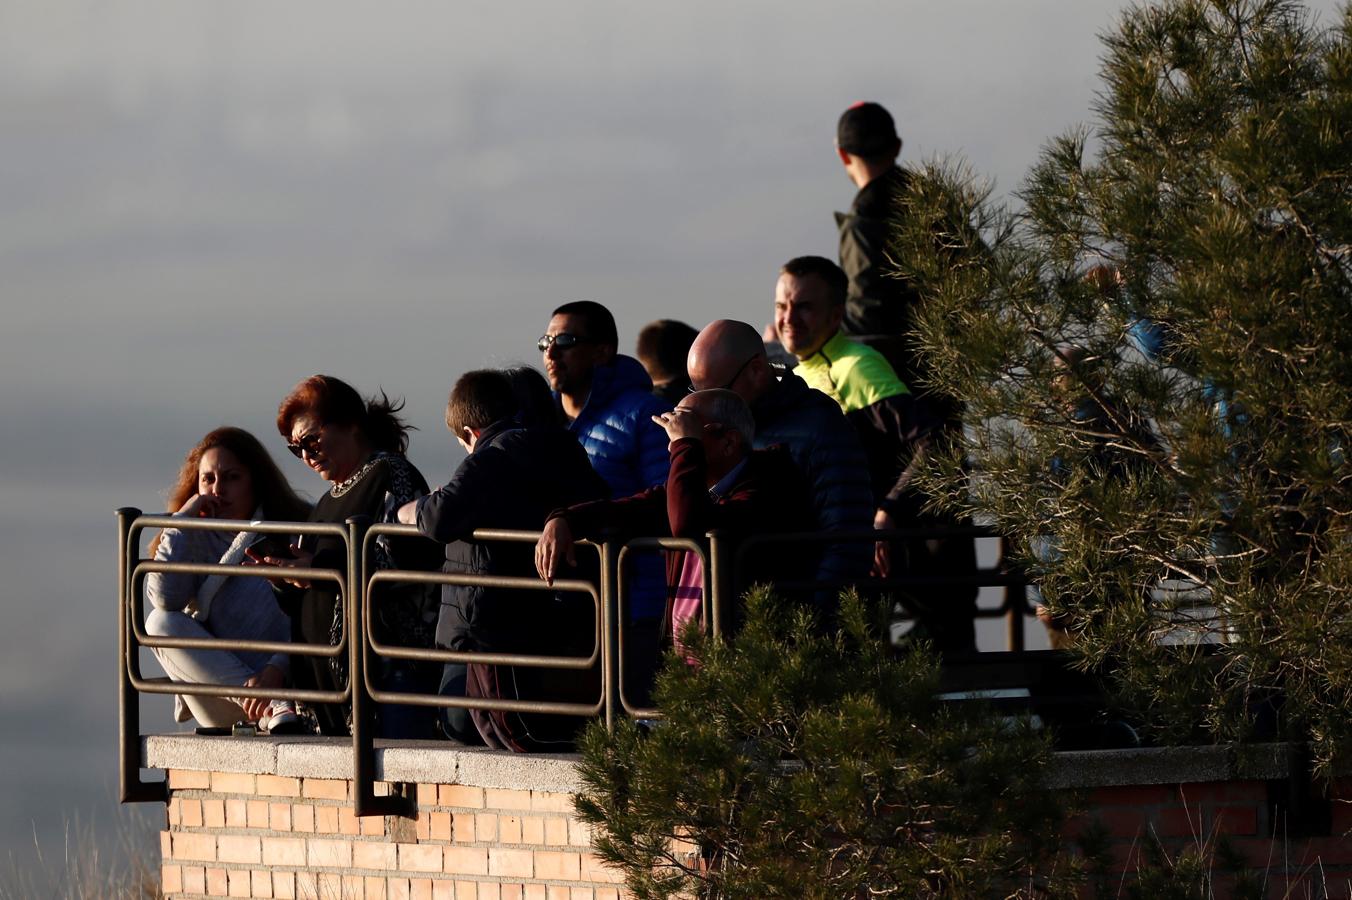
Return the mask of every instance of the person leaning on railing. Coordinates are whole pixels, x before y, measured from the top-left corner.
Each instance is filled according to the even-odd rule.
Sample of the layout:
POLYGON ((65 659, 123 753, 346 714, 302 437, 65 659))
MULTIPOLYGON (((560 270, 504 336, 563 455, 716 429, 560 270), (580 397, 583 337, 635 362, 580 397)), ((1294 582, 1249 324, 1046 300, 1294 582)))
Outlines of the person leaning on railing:
MULTIPOLYGON (((293 521, 308 517, 310 509, 295 493, 257 438, 239 428, 221 427, 207 434, 188 454, 168 498, 174 517, 293 521)), ((290 639, 290 627, 267 580, 242 573, 238 576, 152 573, 145 580, 146 597, 153 607, 146 618, 146 632, 157 637, 284 641, 290 639)), ((156 647, 154 653, 172 681, 281 688, 289 668, 289 654, 156 647)), ((206 727, 228 727, 242 720, 254 722, 276 734, 301 728, 291 701, 245 698, 175 695, 175 719, 182 722, 191 717, 206 727)), ((167 528, 153 539, 150 551, 157 562, 237 565, 246 561, 246 550, 261 538, 256 534, 167 528)))
MULTIPOLYGON (((344 523, 349 517, 366 516, 374 523, 394 523, 398 507, 427 493, 427 482, 405 456, 409 430, 397 414, 402 407, 384 395, 365 401, 354 388, 333 376, 315 375, 299 383, 281 402, 276 423, 290 450, 331 485, 315 506, 310 522, 344 523)), ((381 642, 413 647, 431 648, 436 611, 434 589, 421 585, 385 585, 373 594, 373 629, 381 642)), ((293 639, 304 643, 337 645, 344 636, 344 607, 334 582, 291 580, 281 594, 283 609, 292 617, 293 639)), ((267 557, 262 562, 283 567, 346 569, 346 546, 339 537, 305 536, 286 553, 267 557)), ((374 546, 376 569, 436 569, 440 548, 423 538, 378 539, 374 546)), ((296 656, 293 661, 293 679, 298 687, 340 691, 347 683, 347 659, 341 656, 330 658, 296 656)), ((377 734, 392 738, 417 738, 433 736, 431 709, 389 705, 377 707, 377 734)), ((425 664, 383 659, 374 679, 387 691, 432 693, 436 688, 436 671, 425 664)), ((322 733, 346 735, 348 710, 336 704, 312 705, 322 733)))
MULTIPOLYGON (((732 545, 749 535, 810 530, 813 522, 810 487, 788 452, 780 446, 754 450, 755 423, 745 402, 732 390, 715 389, 690 393, 673 411, 652 417, 668 433, 671 460, 667 482, 626 498, 591 502, 553 512, 536 546, 535 562, 538 575, 551 584, 567 565, 575 564, 573 541, 610 532, 620 537, 672 537, 703 541, 707 532, 716 531, 732 545)), ((681 633, 690 621, 701 621, 704 573, 699 554, 678 549, 667 553, 667 600, 662 633, 682 653, 681 633)), ((808 576, 815 561, 803 555, 771 551, 752 555, 740 580, 743 587, 755 582, 796 581, 808 576)), ((730 623, 734 628, 739 618, 734 607, 730 623)))
MULTIPOLYGON (((479 529, 538 531, 552 509, 608 495, 608 486, 592 467, 578 440, 558 422, 539 419, 553 409, 529 402, 548 386, 534 370, 475 370, 460 377, 452 388, 445 414, 447 427, 469 454, 447 484, 399 510, 399 519, 445 546, 445 571, 474 575, 533 577, 531 544, 501 541, 475 541, 472 534, 479 529)), ((437 646, 457 651, 586 656, 594 644, 596 612, 586 596, 473 585, 444 585, 436 638, 437 646)), ((448 663, 443 672, 441 694, 485 699, 564 700, 595 698, 599 686, 583 676, 575 686, 564 671, 540 668, 448 663)), ((568 748, 579 724, 576 720, 499 711, 447 709, 442 724, 448 738, 518 751, 568 748)))

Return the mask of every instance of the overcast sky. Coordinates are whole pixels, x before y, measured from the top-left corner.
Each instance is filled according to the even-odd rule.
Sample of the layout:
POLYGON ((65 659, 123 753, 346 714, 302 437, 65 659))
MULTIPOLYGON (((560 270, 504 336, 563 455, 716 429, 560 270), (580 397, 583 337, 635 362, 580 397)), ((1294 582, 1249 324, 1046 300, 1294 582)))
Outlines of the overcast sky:
MULTIPOLYGON (((1015 188, 1046 138, 1090 120, 1101 32, 1114 26, 1118 4, 1109 0, 934 0, 930 2, 392 2, 388 3, 0 0, 0 424, 0 562, 6 626, 0 630, 0 712, 8 732, 0 762, 0 792, 21 798, 0 813, 0 841, 28 842, 33 818, 48 838, 62 811, 97 808, 108 819, 114 765, 115 507, 129 504, 156 511, 185 451, 208 429, 228 421, 251 429, 283 456, 272 421, 278 401, 297 380, 319 370, 406 397, 417 432, 410 455, 434 484, 445 480, 459 456, 440 421, 447 390, 459 372, 485 365, 538 361, 533 346, 554 306, 571 299, 597 299, 615 310, 626 351, 640 325, 655 318, 766 320, 778 264, 801 253, 836 254, 833 210, 847 208, 854 192, 832 152, 835 118, 853 100, 880 100, 896 115, 907 162, 959 151, 1003 193, 1015 188)), ((286 471, 314 497, 323 485, 289 457, 286 471)))

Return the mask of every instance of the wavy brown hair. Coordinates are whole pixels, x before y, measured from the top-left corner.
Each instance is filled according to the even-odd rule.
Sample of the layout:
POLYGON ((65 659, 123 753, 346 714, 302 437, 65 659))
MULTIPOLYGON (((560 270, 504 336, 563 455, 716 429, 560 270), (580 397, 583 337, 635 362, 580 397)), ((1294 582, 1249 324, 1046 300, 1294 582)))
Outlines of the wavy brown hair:
POLYGON ((403 399, 393 401, 381 390, 379 397, 364 398, 350 385, 335 376, 316 374, 298 383, 280 404, 276 422, 278 430, 284 440, 290 440, 294 420, 308 413, 322 425, 356 425, 374 450, 405 454, 409 444, 409 431, 413 429, 398 414, 404 407, 403 399))
MULTIPOLYGON (((200 459, 209 450, 220 448, 229 451, 249 472, 256 503, 261 508, 264 520, 283 521, 306 521, 312 506, 297 494, 261 443, 249 432, 233 426, 222 426, 210 432, 189 451, 173 485, 169 490, 167 508, 170 513, 176 512, 197 490, 200 459)), ((162 532, 151 542, 150 555, 155 554, 162 532)))

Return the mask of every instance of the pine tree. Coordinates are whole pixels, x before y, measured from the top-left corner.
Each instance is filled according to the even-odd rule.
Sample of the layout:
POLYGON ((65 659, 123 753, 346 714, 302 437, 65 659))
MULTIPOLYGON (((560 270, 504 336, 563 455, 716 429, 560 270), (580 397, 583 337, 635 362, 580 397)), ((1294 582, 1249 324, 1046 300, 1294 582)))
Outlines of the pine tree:
POLYGON ((581 770, 586 786, 575 801, 581 819, 596 825, 596 852, 625 871, 628 888, 639 898, 780 898, 1068 896, 1069 867, 1056 856, 1063 820, 1057 796, 1040 788, 1049 756, 1047 742, 1022 722, 1000 719, 968 702, 947 705, 938 699, 938 660, 922 646, 898 657, 884 639, 882 609, 870 614, 856 595, 844 598, 841 631, 828 635, 812 615, 759 589, 748 600, 747 624, 733 644, 690 633, 687 645, 698 666, 670 655, 655 694, 665 717, 648 734, 626 719, 611 733, 597 723, 584 736, 581 770))
POLYGON ((1011 206, 992 202, 990 188, 961 163, 933 162, 917 180, 897 222, 895 259, 924 295, 916 338, 940 389, 967 402, 964 445, 935 461, 923 483, 944 508, 987 518, 1015 541, 1050 613, 1067 626, 1082 664, 1109 673, 1158 740, 1239 739, 1273 734, 1310 742, 1322 767, 1352 740, 1352 441, 1352 8, 1325 30, 1290 0, 1166 0, 1130 9, 1106 37, 1096 125, 1050 141, 1011 206))

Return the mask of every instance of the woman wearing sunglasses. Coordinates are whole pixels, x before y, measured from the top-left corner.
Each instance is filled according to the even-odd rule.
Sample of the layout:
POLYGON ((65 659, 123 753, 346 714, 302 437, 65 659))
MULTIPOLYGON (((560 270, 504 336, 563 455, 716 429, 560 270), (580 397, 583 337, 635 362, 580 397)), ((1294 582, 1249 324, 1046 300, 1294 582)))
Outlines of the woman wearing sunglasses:
MULTIPOLYGON (((366 516, 374 523, 395 523, 398 508, 428 492, 426 480, 406 458, 409 428, 397 414, 403 407, 383 394, 365 401, 353 387, 332 376, 316 375, 302 381, 281 401, 276 424, 290 451, 330 485, 309 516, 312 522, 344 523, 349 517, 366 516)), ((382 642, 420 648, 431 647, 438 608, 434 586, 383 584, 372 593, 374 637, 382 642)), ((344 637, 344 607, 334 581, 291 579, 281 593, 282 606, 292 618, 294 641, 337 646, 344 637)), ((440 569, 441 546, 422 538, 381 538, 373 542, 377 569, 440 569)), ((289 555, 268 555, 260 562, 290 568, 347 569, 346 546, 340 538, 306 537, 289 549, 289 555)), ((292 673, 296 686, 339 691, 347 684, 347 655, 333 657, 293 656, 292 673)), ((385 737, 431 737, 433 716, 430 708, 385 705, 377 710, 378 734, 385 737)), ((376 678, 385 690, 435 693, 437 670, 405 661, 379 660, 376 678)), ((347 734, 349 709, 336 704, 313 705, 322 733, 347 734)))
MULTIPOLYGON (((309 516, 310 506, 299 498, 256 437, 238 428, 223 427, 210 432, 190 450, 169 493, 169 507, 177 518, 297 521, 309 516)), ((153 607, 146 619, 146 632, 155 637, 220 638, 282 642, 290 640, 290 626, 268 581, 241 570, 240 575, 196 575, 181 573, 157 573, 146 576, 145 595, 153 607)), ((154 652, 172 681, 281 688, 288 670, 289 655, 201 649, 157 648, 154 652)), ((254 721, 276 734, 303 728, 290 701, 186 695, 175 697, 175 717, 180 723, 192 717, 205 727, 229 727, 241 721, 254 721)), ((246 562, 246 552, 261 536, 247 531, 235 533, 168 528, 155 537, 150 548, 155 561, 236 565, 246 562)))

